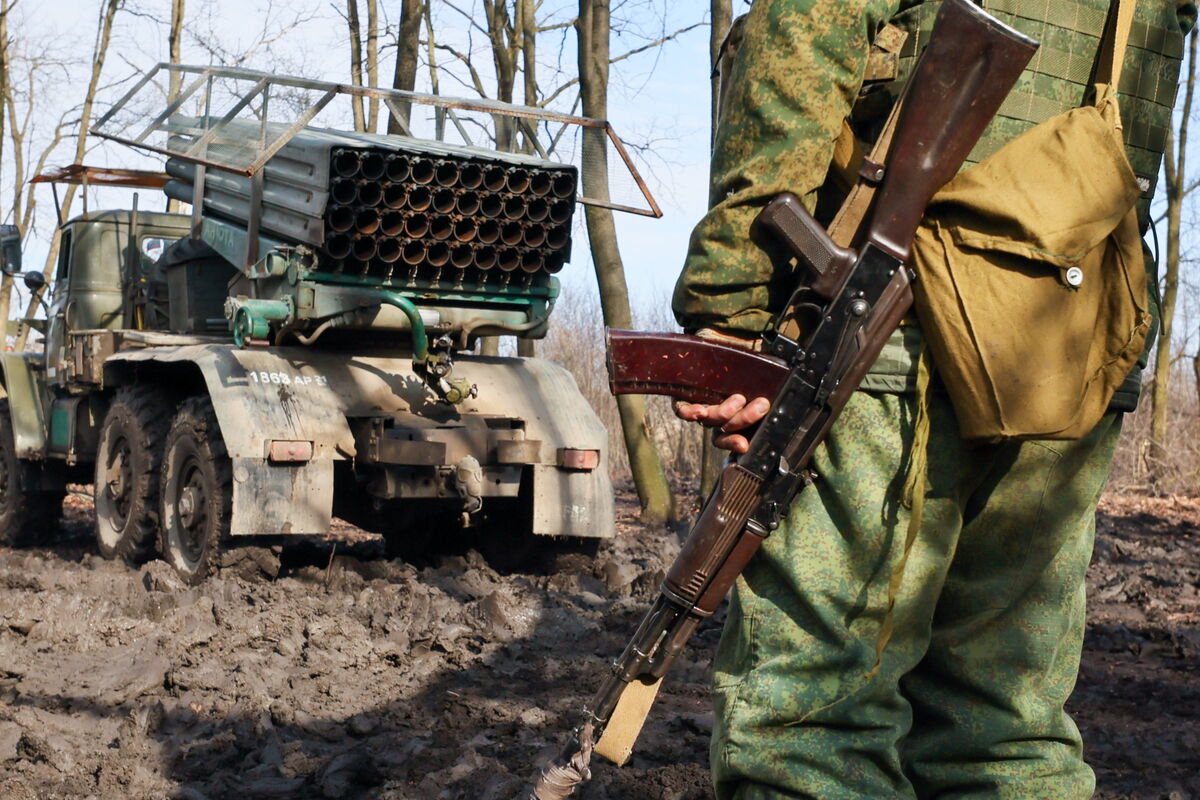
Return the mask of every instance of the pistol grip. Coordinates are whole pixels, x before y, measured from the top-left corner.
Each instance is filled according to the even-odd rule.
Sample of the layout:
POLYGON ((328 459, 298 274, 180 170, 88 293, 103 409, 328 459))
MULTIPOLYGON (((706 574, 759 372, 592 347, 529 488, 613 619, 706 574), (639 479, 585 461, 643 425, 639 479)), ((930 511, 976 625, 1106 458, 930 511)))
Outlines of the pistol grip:
POLYGON ((857 254, 852 250, 840 247, 832 241, 825 229, 817 222, 793 193, 783 193, 770 201, 757 218, 757 222, 776 236, 811 273, 810 289, 826 299, 832 298, 848 268, 854 263, 857 254))

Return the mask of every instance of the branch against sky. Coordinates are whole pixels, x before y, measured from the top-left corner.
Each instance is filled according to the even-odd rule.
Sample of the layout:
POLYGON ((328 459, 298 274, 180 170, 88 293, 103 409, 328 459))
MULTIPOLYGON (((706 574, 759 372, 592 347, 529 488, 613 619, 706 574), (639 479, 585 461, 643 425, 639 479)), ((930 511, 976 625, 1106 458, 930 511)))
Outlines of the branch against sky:
POLYGON ((1171 402, 1170 382, 1173 359, 1173 333, 1180 278, 1182 219, 1187 176, 1187 150, 1197 76, 1197 34, 1194 30, 1189 37, 1184 79, 1184 96, 1178 130, 1168 129, 1164 168, 1167 192, 1167 254, 1162 270, 1160 317, 1160 338, 1154 362, 1154 380, 1151 394, 1152 414, 1149 454, 1152 485, 1162 480, 1168 442, 1169 406, 1171 402))

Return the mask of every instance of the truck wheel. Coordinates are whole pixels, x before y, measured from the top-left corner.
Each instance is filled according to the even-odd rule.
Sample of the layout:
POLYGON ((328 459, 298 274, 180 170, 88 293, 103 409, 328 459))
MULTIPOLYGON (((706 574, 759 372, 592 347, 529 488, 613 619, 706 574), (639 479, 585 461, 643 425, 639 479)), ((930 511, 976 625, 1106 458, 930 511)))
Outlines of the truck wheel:
POLYGON ((219 558, 221 545, 230 525, 232 489, 232 469, 211 401, 206 397, 195 397, 185 401, 174 418, 167 435, 161 484, 161 549, 163 556, 189 585, 198 584, 214 570, 219 558))
POLYGON ((25 546, 36 543, 56 527, 61 514, 64 491, 33 490, 28 487, 40 484, 37 466, 17 457, 10 415, 6 401, 0 401, 0 545, 25 546))
POLYGON ((97 544, 101 555, 106 558, 121 558, 136 565, 152 555, 158 526, 158 492, 163 444, 170 416, 170 404, 160 392, 144 385, 118 389, 105 417, 100 435, 95 466, 94 488, 97 544))

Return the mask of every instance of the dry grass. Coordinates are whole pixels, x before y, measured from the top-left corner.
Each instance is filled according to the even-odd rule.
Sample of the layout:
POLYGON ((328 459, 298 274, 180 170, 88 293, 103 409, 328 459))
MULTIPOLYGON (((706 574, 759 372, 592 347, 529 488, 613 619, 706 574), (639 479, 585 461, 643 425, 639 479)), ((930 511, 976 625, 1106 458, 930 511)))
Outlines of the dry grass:
POLYGON ((1190 370, 1177 370, 1173 377, 1171 409, 1169 415, 1166 454, 1159 464, 1153 463, 1150 444, 1151 410, 1150 389, 1146 386, 1137 412, 1127 416, 1109 482, 1109 491, 1120 493, 1146 493, 1166 496, 1175 495, 1189 497, 1200 496, 1200 406, 1197 402, 1195 382, 1190 370), (1158 475, 1158 481, 1151 480, 1156 471, 1158 475))
MULTIPOLYGON (((538 355, 562 364, 573 374, 583 395, 591 404, 608 430, 613 478, 619 481, 629 480, 629 468, 615 399, 609 394, 603 319, 598 298, 594 293, 573 292, 566 295, 554 310, 554 322, 546 339, 538 344, 538 355)), ((703 432, 696 426, 685 424, 673 415, 668 398, 648 397, 649 426, 667 470, 674 475, 696 475, 699 470, 703 432)), ((668 301, 664 301, 649 311, 637 315, 635 322, 639 329, 678 332, 678 328, 671 314, 668 301)))

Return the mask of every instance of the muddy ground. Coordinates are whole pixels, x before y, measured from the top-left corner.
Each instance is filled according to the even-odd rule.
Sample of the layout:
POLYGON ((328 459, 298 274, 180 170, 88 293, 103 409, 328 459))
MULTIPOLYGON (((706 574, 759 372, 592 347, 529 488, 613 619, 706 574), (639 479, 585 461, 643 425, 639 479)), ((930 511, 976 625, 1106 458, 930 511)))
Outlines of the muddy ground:
MULTIPOLYGON (((643 611, 676 545, 674 534, 640 529, 627 494, 620 498, 622 538, 603 547, 595 560, 572 554, 557 557, 556 571, 499 573, 474 552, 443 556, 424 564, 385 560, 379 542, 343 529, 341 543, 308 545, 285 553, 281 565, 265 551, 248 551, 199 588, 183 588, 161 561, 136 569, 100 559, 92 543, 88 502, 72 497, 57 545, 16 551, 0 549, 0 799, 67 798, 370 798, 508 800, 519 796, 535 760, 548 754, 643 611)), ((1105 798, 1200 798, 1200 501, 1112 498, 1104 502, 1097 559, 1089 578, 1092 600, 1085 666, 1072 704, 1105 798)), ((698 800, 711 797, 705 766, 711 715, 707 694, 709 664, 719 632, 719 618, 701 629, 695 648, 675 667, 630 767, 597 766, 584 800, 698 800)))

